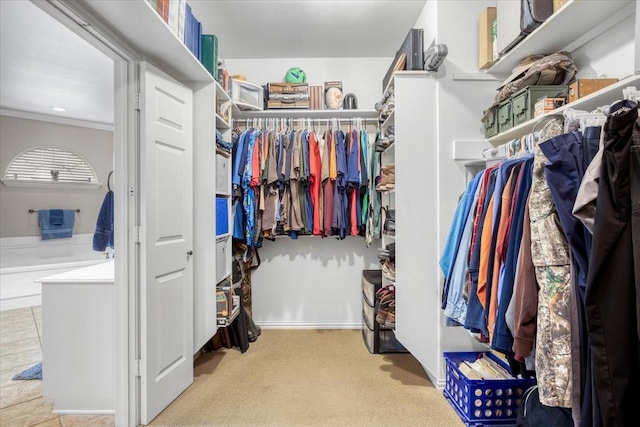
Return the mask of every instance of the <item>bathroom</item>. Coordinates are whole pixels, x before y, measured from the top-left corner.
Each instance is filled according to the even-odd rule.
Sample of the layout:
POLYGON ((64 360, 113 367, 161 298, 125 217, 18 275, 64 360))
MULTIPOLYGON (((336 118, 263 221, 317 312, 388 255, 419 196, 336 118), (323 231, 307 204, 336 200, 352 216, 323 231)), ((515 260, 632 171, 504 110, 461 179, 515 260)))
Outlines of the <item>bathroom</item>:
POLYGON ((113 128, 114 94, 113 61, 31 2, 4 2, 0 2, 1 56, 2 68, 0 98, 0 312, 2 335, 2 404, 0 408, 3 421, 41 413, 42 420, 58 416, 51 413, 51 404, 43 399, 41 381, 11 381, 12 376, 42 359, 42 287, 38 279, 114 259, 112 248, 98 251, 93 249, 93 239, 98 217, 108 191, 114 188, 114 133, 113 128), (39 210, 59 209, 71 211, 73 222, 71 237, 43 240, 39 220, 39 210), (47 164, 50 180, 23 180, 20 173, 7 173, 11 164, 24 172, 47 164), (64 176, 80 169, 86 182, 69 182, 64 176), (31 161, 19 163, 19 158, 31 161), (28 317, 30 326, 25 326, 28 317))

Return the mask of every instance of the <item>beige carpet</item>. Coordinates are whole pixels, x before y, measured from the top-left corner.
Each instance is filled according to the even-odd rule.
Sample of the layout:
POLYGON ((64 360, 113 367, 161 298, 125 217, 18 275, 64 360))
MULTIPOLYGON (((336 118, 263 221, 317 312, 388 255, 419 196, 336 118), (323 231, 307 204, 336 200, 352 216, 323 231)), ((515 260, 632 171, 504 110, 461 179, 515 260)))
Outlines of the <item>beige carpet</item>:
POLYGON ((155 419, 150 426, 321 426, 341 427, 368 426, 426 426, 459 427, 464 425, 442 395, 431 383, 418 362, 410 354, 370 354, 364 346, 360 330, 276 330, 265 330, 243 355, 238 349, 222 349, 201 356, 195 361, 194 383, 155 419))

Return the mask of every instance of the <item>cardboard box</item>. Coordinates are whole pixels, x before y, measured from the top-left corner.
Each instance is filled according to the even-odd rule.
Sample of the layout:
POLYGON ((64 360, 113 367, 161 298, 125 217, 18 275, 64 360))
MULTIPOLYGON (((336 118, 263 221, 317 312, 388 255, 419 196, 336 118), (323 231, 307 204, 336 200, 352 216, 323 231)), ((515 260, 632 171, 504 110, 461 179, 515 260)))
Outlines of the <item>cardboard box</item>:
POLYGON ((479 45, 479 68, 484 69, 490 66, 494 62, 493 35, 493 24, 496 17, 496 7, 488 7, 480 14, 479 21, 479 35, 478 39, 479 45))
POLYGON ((572 102, 583 97, 599 90, 612 84, 616 83, 618 79, 599 78, 601 79, 579 79, 570 84, 569 87, 568 102, 572 102))
POLYGON ((558 10, 565 4, 570 0, 553 0, 553 11, 554 13, 558 10))
POLYGON ((558 98, 546 97, 539 100, 535 103, 534 116, 535 117, 545 114, 556 109, 561 106, 565 103, 565 98, 558 98))

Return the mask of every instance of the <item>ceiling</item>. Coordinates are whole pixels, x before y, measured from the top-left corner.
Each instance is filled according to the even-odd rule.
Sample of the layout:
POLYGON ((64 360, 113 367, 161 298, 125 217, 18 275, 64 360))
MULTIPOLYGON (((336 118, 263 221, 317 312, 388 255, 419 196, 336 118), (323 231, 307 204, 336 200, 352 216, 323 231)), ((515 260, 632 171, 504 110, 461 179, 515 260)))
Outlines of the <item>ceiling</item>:
POLYGON ((201 22, 205 32, 212 32, 218 36, 219 50, 221 58, 238 59, 263 58, 315 58, 338 57, 394 57, 408 31, 415 23, 427 0, 212 0, 189 0, 194 16, 201 22))
POLYGON ((50 115, 102 123, 113 123, 113 61, 55 20, 29 1, 0 0, 0 108, 25 112, 50 115), (53 111, 54 106, 65 108, 66 112, 53 111))
MULTIPOLYGON (((206 33, 213 33, 218 36, 220 57, 229 59, 262 58, 393 57, 411 26, 416 22, 426 0, 215 0, 189 0, 193 13, 202 23, 206 33)), ((101 123, 113 123, 113 61, 27 0, 0 0, 0 109, 50 115, 101 123), (64 107, 66 112, 53 111, 53 107, 64 107)))

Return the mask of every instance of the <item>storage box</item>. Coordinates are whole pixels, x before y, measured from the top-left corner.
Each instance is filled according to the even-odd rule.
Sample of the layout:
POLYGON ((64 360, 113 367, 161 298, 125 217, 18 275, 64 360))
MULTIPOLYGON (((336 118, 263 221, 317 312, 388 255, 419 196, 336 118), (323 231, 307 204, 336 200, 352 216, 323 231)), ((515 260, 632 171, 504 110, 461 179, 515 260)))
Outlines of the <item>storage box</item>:
POLYGON ((561 106, 566 102, 566 98, 560 98, 547 97, 539 99, 535 104, 534 109, 534 117, 542 115, 552 111, 561 106))
POLYGON ((248 82, 233 79, 231 86, 231 97, 237 107, 242 110, 263 110, 263 103, 264 96, 262 87, 248 82))
POLYGON ((486 119, 483 123, 484 128, 485 138, 490 138, 498 133, 498 121, 497 119, 498 109, 494 108, 489 113, 486 119))
POLYGON ((496 7, 487 7, 481 14, 479 18, 479 35, 478 39, 479 43, 479 69, 484 69, 492 65, 494 60, 493 51, 493 22, 496 18, 496 7))
MULTIPOLYGON (((518 407, 522 404, 522 396, 527 389, 535 384, 535 379, 499 379, 493 380, 469 379, 460 371, 459 366, 462 361, 474 362, 481 353, 477 352, 451 352, 443 354, 446 364, 446 380, 443 394, 464 422, 468 425, 478 426, 489 425, 515 425, 518 407)), ((509 371, 508 365, 492 353, 486 351, 485 355, 509 371)))
POLYGON ((553 0, 553 11, 554 13, 558 10, 565 4, 570 0, 553 0))
POLYGON ((282 99, 280 100, 268 100, 267 105, 267 109, 271 110, 272 109, 309 109, 310 106, 309 99, 282 99))
POLYGON ((363 312, 363 324, 362 333, 365 344, 370 353, 374 354, 385 353, 404 353, 408 351, 398 342, 393 331, 389 329, 380 329, 373 325, 367 324, 367 320, 363 312))
POLYGON ((513 127, 512 114, 512 101, 510 97, 509 99, 502 101, 498 106, 497 112, 498 132, 499 133, 503 132, 513 127))
POLYGON ((229 197, 216 197, 216 236, 223 235, 229 233, 229 197))
POLYGON ((267 83, 268 91, 268 100, 286 99, 290 99, 294 98, 299 99, 309 99, 309 87, 308 83, 267 83))
POLYGON ((511 95, 512 105, 512 126, 516 126, 534 118, 535 104, 540 98, 549 97, 563 97, 566 93, 567 89, 567 85, 533 85, 524 88, 511 95))
POLYGON ((619 80, 615 78, 611 79, 605 78, 599 79, 579 79, 575 81, 569 85, 569 91, 568 102, 572 102, 576 100, 599 90, 612 84, 616 83, 619 80))

